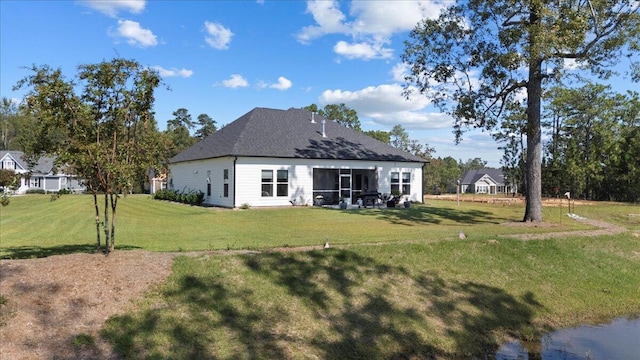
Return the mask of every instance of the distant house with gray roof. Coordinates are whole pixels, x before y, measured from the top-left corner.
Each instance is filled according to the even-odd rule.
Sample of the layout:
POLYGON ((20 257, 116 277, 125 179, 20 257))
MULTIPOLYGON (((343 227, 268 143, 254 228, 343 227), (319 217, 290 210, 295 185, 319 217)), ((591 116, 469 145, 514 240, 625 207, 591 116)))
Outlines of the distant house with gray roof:
POLYGON ((484 169, 479 169, 467 171, 463 176, 461 182, 461 193, 490 194, 494 195, 499 194, 511 194, 517 192, 517 189, 507 182, 505 177, 501 169, 483 168, 484 169))
POLYGON ((422 202, 424 159, 403 151, 306 110, 293 108, 286 110, 255 108, 171 159, 168 187, 181 191, 202 191, 205 195, 205 204, 233 208, 247 204, 251 206, 275 206, 312 205, 320 198, 324 204, 337 204, 340 198, 352 205, 367 192, 391 193, 397 191, 412 201, 422 202))
POLYGON ((29 164, 24 159, 24 153, 21 151, 0 151, 0 169, 5 169, 12 170, 17 174, 21 174, 20 183, 16 192, 21 194, 31 189, 40 189, 46 192, 57 192, 61 190, 79 191, 83 191, 85 188, 81 181, 74 175, 67 174, 63 172, 57 171, 54 165, 55 157, 42 156, 33 167, 29 168, 29 164))

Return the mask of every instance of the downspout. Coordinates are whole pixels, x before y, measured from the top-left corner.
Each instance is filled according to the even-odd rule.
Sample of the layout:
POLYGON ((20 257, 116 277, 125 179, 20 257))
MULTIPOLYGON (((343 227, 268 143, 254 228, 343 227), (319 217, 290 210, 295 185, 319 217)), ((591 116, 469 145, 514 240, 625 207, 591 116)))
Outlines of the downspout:
POLYGON ((233 177, 234 181, 233 182, 233 199, 232 208, 235 208, 236 206, 236 168, 237 156, 235 156, 233 162, 233 177))
POLYGON ((420 203, 424 204, 425 187, 424 174, 424 170, 425 166, 430 162, 424 162, 421 168, 421 189, 422 187, 421 201, 420 203))

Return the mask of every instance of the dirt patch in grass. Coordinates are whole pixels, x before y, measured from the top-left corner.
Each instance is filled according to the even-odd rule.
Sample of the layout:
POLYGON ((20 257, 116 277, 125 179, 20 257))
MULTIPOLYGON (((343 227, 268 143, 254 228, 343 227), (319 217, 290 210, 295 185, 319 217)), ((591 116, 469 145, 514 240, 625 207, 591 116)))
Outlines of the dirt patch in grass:
POLYGON ((545 222, 525 222, 519 221, 521 222, 508 222, 500 224, 503 226, 514 227, 519 227, 528 228, 532 227, 539 228, 554 228, 559 226, 559 225, 555 223, 545 222))
POLYGON ((139 251, 117 251, 108 256, 100 254, 83 254, 61 255, 35 259, 0 261, 0 293, 5 300, 0 309, 0 351, 4 359, 117 359, 110 346, 100 339, 99 332, 107 318, 131 309, 133 299, 141 297, 148 288, 164 281, 169 275, 174 254, 139 251))
MULTIPOLYGON (((566 231, 531 234, 520 234, 506 235, 502 236, 524 240, 541 240, 555 238, 562 238, 572 236, 596 236, 613 235, 625 232, 628 230, 627 229, 602 221, 583 218, 577 218, 574 220, 600 228, 595 230, 586 230, 566 231)), ((509 226, 536 227, 545 227, 552 228, 559 225, 555 224, 541 222, 509 222, 502 225, 509 226)))

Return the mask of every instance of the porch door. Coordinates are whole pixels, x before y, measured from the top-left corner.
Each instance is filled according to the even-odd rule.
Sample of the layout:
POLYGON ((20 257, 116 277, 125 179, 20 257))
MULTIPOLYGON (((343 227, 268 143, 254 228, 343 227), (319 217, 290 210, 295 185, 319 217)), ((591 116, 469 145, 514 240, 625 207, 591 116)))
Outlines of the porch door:
POLYGON ((340 169, 340 197, 344 198, 345 202, 351 203, 351 173, 350 169, 340 169))

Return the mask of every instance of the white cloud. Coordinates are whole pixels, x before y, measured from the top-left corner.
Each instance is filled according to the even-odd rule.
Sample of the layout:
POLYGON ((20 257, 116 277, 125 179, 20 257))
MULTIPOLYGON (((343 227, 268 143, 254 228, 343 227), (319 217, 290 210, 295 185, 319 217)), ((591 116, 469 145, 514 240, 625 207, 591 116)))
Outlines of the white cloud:
POLYGON ((138 22, 127 20, 118 20, 118 25, 117 36, 126 38, 128 43, 135 46, 145 47, 154 46, 158 44, 157 36, 153 34, 151 30, 142 28, 138 22))
POLYGON ((158 71, 159 75, 163 77, 179 77, 188 78, 192 76, 193 75, 193 71, 192 70, 184 69, 185 68, 179 69, 174 68, 168 69, 166 69, 160 66, 154 66, 153 68, 158 71))
POLYGON ((392 77, 393 80, 400 83, 404 83, 405 81, 405 76, 409 75, 410 71, 410 68, 408 64, 404 63, 398 63, 393 67, 391 71, 392 77))
POLYGON ((87 7, 91 8, 111 17, 116 17, 119 11, 126 11, 132 13, 137 14, 143 11, 146 4, 146 0, 83 0, 78 2, 87 7))
POLYGON ((262 89, 269 88, 281 90, 283 91, 288 89, 292 86, 292 82, 288 79, 284 77, 279 77, 277 83, 269 83, 262 80, 258 81, 256 85, 257 89, 262 89))
POLYGON ((563 62, 564 69, 569 70, 578 70, 582 69, 585 65, 583 62, 580 62, 575 59, 564 59, 564 64, 563 62))
POLYGON ((379 58, 391 58, 393 54, 393 50, 388 48, 384 48, 382 43, 355 43, 349 44, 344 41, 339 41, 334 47, 334 52, 348 59, 358 59, 356 58, 367 60, 379 58))
POLYGON ((222 81, 223 86, 229 88, 233 88, 246 87, 249 85, 246 79, 242 76, 238 74, 232 74, 230 78, 230 79, 222 81))
POLYGON ((392 56, 392 50, 385 46, 389 44, 391 36, 396 33, 410 31, 421 19, 437 17, 441 9, 451 4, 451 0, 429 1, 354 1, 350 2, 349 20, 339 7, 345 2, 320 0, 308 0, 307 5, 307 12, 313 16, 317 25, 304 26, 297 35, 298 42, 306 44, 313 40, 329 34, 341 34, 352 38, 351 44, 343 40, 339 41, 333 48, 336 53, 349 59, 371 59, 378 58, 385 59, 392 56))
POLYGON ((430 0, 426 1, 355 1, 351 2, 350 14, 355 17, 351 27, 353 32, 362 34, 391 35, 397 32, 403 32, 412 30, 420 20, 427 18, 433 19, 439 15, 441 9, 452 4, 454 1, 437 1, 430 0))
POLYGON ((205 23, 205 27, 207 34, 205 38, 206 43, 210 46, 214 48, 219 50, 223 50, 228 49, 231 39, 234 34, 230 29, 224 27, 223 25, 206 21, 205 23))
POLYGON ((279 77, 277 83, 270 85, 270 88, 272 88, 280 90, 284 90, 288 89, 292 86, 292 82, 286 78, 284 77, 279 77))
POLYGON ((387 84, 383 85, 367 87, 356 91, 327 90, 322 93, 318 101, 321 105, 342 103, 358 112, 359 116, 370 118, 373 124, 389 128, 400 123, 407 129, 435 129, 451 127, 453 123, 449 116, 429 108, 429 101, 424 95, 411 95, 407 100, 403 95, 403 87, 398 84, 387 84))
POLYGON ((297 35, 298 40, 302 43, 308 43, 312 40, 323 36, 327 34, 336 33, 344 33, 349 32, 349 26, 343 23, 346 17, 340 10, 338 1, 312 0, 307 2, 307 13, 311 14, 318 25, 304 27, 297 35))

